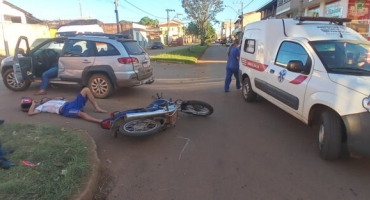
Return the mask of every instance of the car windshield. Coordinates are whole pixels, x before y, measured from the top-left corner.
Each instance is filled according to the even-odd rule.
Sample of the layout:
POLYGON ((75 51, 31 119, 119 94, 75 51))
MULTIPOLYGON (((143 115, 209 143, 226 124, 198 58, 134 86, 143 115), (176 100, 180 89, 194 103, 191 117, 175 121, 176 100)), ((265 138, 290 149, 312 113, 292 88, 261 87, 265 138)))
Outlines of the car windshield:
POLYGON ((352 75, 366 76, 370 76, 370 43, 366 42, 350 41, 316 41, 310 43, 320 58, 325 67, 329 73, 345 74, 352 75))

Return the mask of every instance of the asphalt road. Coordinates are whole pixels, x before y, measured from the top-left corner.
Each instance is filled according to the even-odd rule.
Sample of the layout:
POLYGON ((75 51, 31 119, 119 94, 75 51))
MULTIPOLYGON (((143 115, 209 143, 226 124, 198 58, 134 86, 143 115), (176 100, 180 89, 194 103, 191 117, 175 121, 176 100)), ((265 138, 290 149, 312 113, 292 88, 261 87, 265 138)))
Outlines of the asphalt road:
MULTIPOLYGON (((137 139, 120 136, 116 139, 97 125, 77 119, 71 119, 51 114, 42 114, 30 117, 20 111, 19 101, 22 96, 30 96, 37 91, 39 85, 35 84, 25 92, 11 92, 0 83, 0 117, 8 122, 51 123, 73 128, 87 130, 97 143, 99 156, 103 165, 103 174, 100 185, 100 199, 181 200, 238 200, 244 199, 263 200, 267 199, 282 200, 368 200, 370 196, 370 159, 344 159, 336 161, 325 161, 319 157, 316 132, 312 129, 263 99, 253 103, 243 102, 241 91, 235 90, 235 82, 233 80, 230 93, 223 93, 226 53, 226 47, 215 45, 209 47, 204 55, 200 64, 194 65, 153 63, 156 80, 152 85, 146 85, 129 89, 120 89, 111 99, 97 100, 101 107, 110 111, 121 110, 147 106, 151 101, 151 96, 158 92, 169 98, 202 100, 211 104, 215 110, 214 114, 208 117, 198 117, 181 114, 176 126, 148 138, 137 139)), ((80 91, 78 86, 61 86, 49 89, 49 96, 62 95, 71 99, 80 91)), ((105 118, 108 114, 94 113, 91 105, 87 105, 85 111, 97 117, 105 118)))

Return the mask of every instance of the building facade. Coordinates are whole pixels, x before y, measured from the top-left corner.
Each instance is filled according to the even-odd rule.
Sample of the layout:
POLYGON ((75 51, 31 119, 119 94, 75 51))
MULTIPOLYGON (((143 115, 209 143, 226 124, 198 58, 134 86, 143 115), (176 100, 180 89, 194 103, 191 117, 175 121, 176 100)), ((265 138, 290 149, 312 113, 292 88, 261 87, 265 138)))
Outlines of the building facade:
POLYGON ((291 18, 299 15, 299 11, 301 10, 303 16, 322 17, 334 17, 351 18, 352 22, 345 24, 352 28, 364 36, 365 38, 370 39, 369 24, 370 26, 370 0, 277 0, 276 17, 279 18, 291 18))

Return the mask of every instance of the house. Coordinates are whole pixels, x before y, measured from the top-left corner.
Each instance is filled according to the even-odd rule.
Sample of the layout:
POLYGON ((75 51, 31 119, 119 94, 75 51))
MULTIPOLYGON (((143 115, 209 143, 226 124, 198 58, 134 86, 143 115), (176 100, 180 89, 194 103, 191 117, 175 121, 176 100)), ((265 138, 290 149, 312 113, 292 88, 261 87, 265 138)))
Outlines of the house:
POLYGON ((158 26, 161 31, 164 38, 164 43, 167 44, 168 44, 167 39, 167 35, 168 37, 168 41, 176 41, 181 38, 183 38, 185 34, 185 27, 183 22, 176 20, 170 20, 170 21, 162 23, 161 22, 158 26))
POLYGON ((244 29, 244 27, 248 25, 248 24, 256 21, 260 21, 261 19, 261 12, 251 11, 253 12, 245 13, 244 12, 243 16, 239 16, 239 18, 235 23, 235 29, 232 33, 232 35, 235 37, 233 38, 241 39, 243 35, 244 29))
POLYGON ((0 8, 2 16, 0 17, 1 21, 0 32, 0 55, 13 55, 16 44, 18 39, 20 35, 28 37, 30 44, 37 38, 50 37, 50 34, 48 26, 42 25, 43 21, 35 17, 30 13, 6 1, 2 1, 0 4, 0 8))
POLYGON ((276 14, 277 0, 270 0, 272 1, 268 2, 263 6, 257 10, 255 11, 260 12, 261 12, 261 20, 272 18, 276 18, 276 14))

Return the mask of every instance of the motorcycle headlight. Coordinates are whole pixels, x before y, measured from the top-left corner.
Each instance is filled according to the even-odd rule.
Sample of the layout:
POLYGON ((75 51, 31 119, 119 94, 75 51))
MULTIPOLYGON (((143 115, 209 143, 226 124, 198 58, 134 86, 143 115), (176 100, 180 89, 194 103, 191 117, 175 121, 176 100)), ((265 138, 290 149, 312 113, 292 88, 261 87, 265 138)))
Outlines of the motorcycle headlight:
POLYGON ((370 96, 363 99, 363 107, 369 111, 370 113, 370 96))

